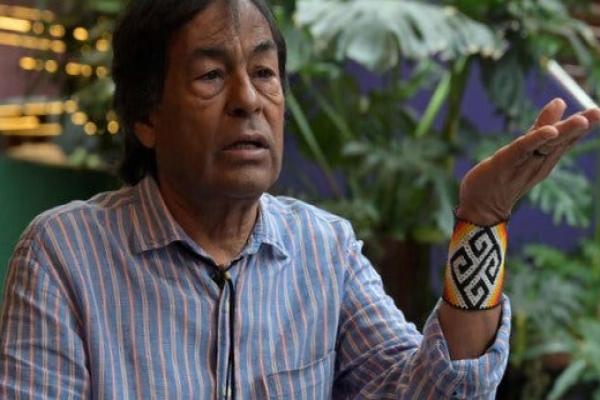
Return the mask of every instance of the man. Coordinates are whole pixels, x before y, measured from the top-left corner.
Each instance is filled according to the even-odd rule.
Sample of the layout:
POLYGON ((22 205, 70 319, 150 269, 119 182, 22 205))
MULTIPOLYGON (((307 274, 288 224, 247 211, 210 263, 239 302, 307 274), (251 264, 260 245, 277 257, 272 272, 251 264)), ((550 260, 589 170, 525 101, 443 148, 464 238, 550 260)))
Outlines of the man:
POLYGON ((457 227, 450 251, 444 299, 433 312, 421 335, 384 294, 379 277, 365 258, 348 222, 296 200, 264 194, 277 178, 281 166, 284 120, 285 44, 263 0, 134 0, 114 35, 116 103, 127 137, 123 177, 132 186, 52 210, 37 218, 25 232, 12 257, 1 323, 0 362, 0 398, 64 399, 68 398, 129 399, 303 399, 354 398, 387 399, 493 398, 507 361, 510 315, 509 302, 501 297, 506 220, 519 197, 550 172, 562 154, 600 118, 600 110, 591 110, 561 121, 566 104, 556 99, 543 110, 532 130, 470 171, 461 185, 457 227))

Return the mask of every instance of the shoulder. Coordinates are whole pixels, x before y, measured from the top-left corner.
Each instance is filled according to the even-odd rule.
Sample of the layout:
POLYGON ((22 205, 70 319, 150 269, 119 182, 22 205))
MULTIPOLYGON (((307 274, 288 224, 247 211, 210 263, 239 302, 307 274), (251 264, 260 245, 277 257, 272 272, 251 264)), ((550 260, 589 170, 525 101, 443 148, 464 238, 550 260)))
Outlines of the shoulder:
POLYGON ((99 218, 108 217, 134 202, 134 189, 130 187, 124 187, 118 190, 100 193, 87 200, 77 200, 47 210, 35 217, 23 233, 17 245, 15 252, 32 247, 46 247, 46 242, 51 241, 53 236, 69 236, 65 231, 73 224, 85 224, 92 229, 97 229, 100 225, 99 218))
POLYGON ((264 195, 262 199, 270 215, 275 216, 278 225, 283 225, 289 236, 308 237, 319 240, 324 244, 328 242, 334 242, 339 245, 347 243, 351 240, 355 240, 354 232, 351 224, 347 219, 331 213, 316 206, 295 198, 283 196, 264 195))

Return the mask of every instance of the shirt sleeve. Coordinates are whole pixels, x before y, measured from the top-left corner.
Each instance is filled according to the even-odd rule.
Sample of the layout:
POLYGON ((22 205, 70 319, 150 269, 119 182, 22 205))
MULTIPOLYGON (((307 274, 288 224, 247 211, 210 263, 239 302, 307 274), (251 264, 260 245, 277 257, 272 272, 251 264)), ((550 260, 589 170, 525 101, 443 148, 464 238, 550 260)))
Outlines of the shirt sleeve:
POLYGON ((82 330, 75 311, 75 307, 67 288, 60 284, 55 274, 45 265, 44 257, 39 258, 35 244, 24 238, 18 246, 9 264, 9 269, 0 321, 0 399, 14 399, 23 398, 40 400, 69 398, 74 399, 89 398, 89 375, 86 365, 86 357, 82 330))
POLYGON ((507 298, 503 298, 501 323, 494 341, 481 358, 470 360, 452 361, 437 315, 438 303, 426 323, 423 334, 418 331, 414 324, 407 322, 390 297, 385 294, 380 277, 369 262, 361 253, 361 242, 355 241, 350 245, 348 270, 345 284, 340 326, 336 348, 337 354, 336 371, 333 393, 336 399, 494 399, 496 390, 502 378, 508 360, 510 325, 510 306, 507 298))

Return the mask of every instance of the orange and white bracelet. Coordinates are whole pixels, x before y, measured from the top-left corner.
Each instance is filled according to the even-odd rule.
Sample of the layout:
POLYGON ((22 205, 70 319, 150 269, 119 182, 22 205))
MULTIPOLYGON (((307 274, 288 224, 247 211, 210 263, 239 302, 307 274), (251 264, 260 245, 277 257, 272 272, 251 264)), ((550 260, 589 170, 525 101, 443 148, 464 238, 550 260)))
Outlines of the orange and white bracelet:
POLYGON ((505 269, 505 258, 507 246, 507 222, 503 222, 493 226, 485 227, 475 225, 457 218, 452 238, 450 244, 449 254, 445 272, 445 282, 443 296, 445 302, 459 309, 466 310, 484 310, 493 308, 499 305, 502 297, 505 269))

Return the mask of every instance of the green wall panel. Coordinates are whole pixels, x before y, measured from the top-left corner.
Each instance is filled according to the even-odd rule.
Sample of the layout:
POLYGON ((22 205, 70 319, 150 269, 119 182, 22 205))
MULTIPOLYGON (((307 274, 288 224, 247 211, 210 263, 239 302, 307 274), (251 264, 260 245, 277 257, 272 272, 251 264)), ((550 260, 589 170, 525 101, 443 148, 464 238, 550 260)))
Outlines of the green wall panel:
POLYGON ((35 216, 47 209, 78 199, 86 199, 99 192, 113 189, 118 186, 118 180, 109 174, 98 172, 59 167, 47 166, 23 161, 19 161, 0 156, 0 296, 3 291, 7 265, 15 245, 21 234, 35 216))

